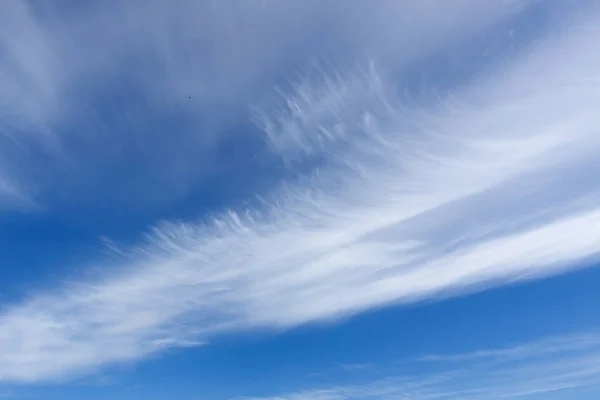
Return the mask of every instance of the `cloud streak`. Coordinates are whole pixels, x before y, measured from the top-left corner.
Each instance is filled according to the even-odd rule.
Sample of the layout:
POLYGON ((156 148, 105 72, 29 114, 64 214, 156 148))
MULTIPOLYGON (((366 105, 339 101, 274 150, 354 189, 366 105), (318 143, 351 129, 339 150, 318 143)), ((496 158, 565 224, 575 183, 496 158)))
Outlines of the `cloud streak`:
MULTIPOLYGON (((327 388, 302 391, 266 398, 262 400, 297 400, 392 399, 415 400, 435 399, 442 400, 449 399, 472 400, 517 399, 529 400, 563 398, 562 396, 577 397, 579 391, 600 389, 600 342, 597 334, 588 334, 552 338, 515 347, 451 356, 452 360, 459 363, 448 365, 432 365, 436 371, 430 374, 391 376, 375 381, 351 386, 331 386, 327 388)), ((435 357, 437 361, 448 360, 448 356, 435 357)))
POLYGON ((296 160, 319 153, 322 158, 319 170, 262 196, 255 207, 222 213, 197 223, 166 223, 156 227, 136 249, 123 249, 117 260, 93 265, 101 276, 76 281, 3 308, 0 320, 0 363, 0 381, 30 382, 68 377, 106 365, 137 360, 167 348, 200 344, 221 332, 251 329, 280 329, 313 322, 345 317, 376 307, 460 293, 579 268, 600 255, 600 184, 585 177, 589 168, 599 169, 600 55, 589 51, 600 38, 597 9, 592 9, 493 73, 476 79, 469 86, 429 108, 415 108, 395 96, 393 73, 373 67, 355 72, 344 71, 298 84, 295 93, 284 93, 282 105, 258 116, 273 149, 284 158, 296 160))

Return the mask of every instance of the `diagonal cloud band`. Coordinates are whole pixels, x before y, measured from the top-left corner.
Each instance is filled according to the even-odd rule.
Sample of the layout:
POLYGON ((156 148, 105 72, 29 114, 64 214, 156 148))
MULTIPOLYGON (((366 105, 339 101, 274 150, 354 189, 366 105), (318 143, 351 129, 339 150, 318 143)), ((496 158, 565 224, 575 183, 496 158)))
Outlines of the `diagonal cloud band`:
MULTIPOLYGON (((15 304, 5 305, 0 316, 0 381, 32 381, 58 379, 109 364, 139 359, 166 348, 199 344, 216 334, 233 330, 282 328, 351 315, 375 307, 465 292, 582 267, 600 256, 600 183, 588 177, 590 168, 598 170, 600 147, 600 55, 590 50, 600 38, 595 9, 493 74, 476 79, 470 87, 428 110, 411 109, 386 90, 394 85, 390 74, 371 69, 355 74, 339 73, 326 90, 311 90, 312 101, 298 102, 303 93, 289 95, 273 115, 259 115, 275 150, 284 155, 321 154, 325 160, 320 171, 262 197, 259 207, 229 212, 202 223, 171 223, 155 227, 146 243, 123 253, 114 271, 97 278, 75 282, 15 304), (367 87, 370 95, 363 101, 355 101, 367 87), (556 189, 567 185, 571 188, 568 196, 556 189), (344 85, 345 76, 354 80, 344 85), (335 107, 326 106, 334 98, 335 107)), ((304 92, 311 82, 299 86, 304 92)))

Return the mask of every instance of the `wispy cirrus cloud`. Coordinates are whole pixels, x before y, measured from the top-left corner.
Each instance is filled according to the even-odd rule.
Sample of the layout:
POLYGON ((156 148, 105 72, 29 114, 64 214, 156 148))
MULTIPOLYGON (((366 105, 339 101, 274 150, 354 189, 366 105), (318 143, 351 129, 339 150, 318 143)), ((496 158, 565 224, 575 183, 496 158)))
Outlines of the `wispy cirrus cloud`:
POLYGON ((435 399, 485 400, 500 399, 521 399, 526 400, 576 398, 584 391, 591 393, 600 389, 600 341, 596 333, 551 338, 509 348, 490 350, 458 355, 433 357, 434 362, 453 360, 453 364, 432 365, 435 371, 427 374, 409 374, 383 377, 379 380, 353 385, 333 385, 329 387, 294 392, 261 399, 266 400, 295 400, 394 399, 412 400, 435 399))
POLYGON ((435 362, 459 363, 464 361, 485 362, 489 361, 500 362, 508 362, 528 358, 551 357, 558 354, 571 353, 576 354, 600 347, 600 336, 596 333, 592 332, 551 337, 536 341, 521 344, 513 347, 500 349, 475 351, 470 353, 462 354, 427 355, 419 358, 420 361, 435 362))
POLYGON ((0 175, 0 202, 3 204, 12 202, 15 198, 19 198, 20 194, 18 190, 13 186, 13 182, 9 179, 0 175))
POLYGON ((598 168, 600 80, 600 55, 589 51, 600 37, 597 9, 591 8, 504 66, 475 80, 460 92, 431 106, 415 108, 395 96, 393 73, 373 67, 357 72, 340 71, 335 77, 303 81, 294 93, 284 93, 283 105, 258 115, 273 148, 287 159, 317 153, 324 158, 320 170, 261 196, 255 207, 205 218, 206 222, 166 223, 155 228, 137 248, 124 250, 113 261, 91 265, 102 272, 99 276, 70 283, 3 308, 0 323, 0 361, 0 380, 24 382, 64 378, 115 363, 137 360, 170 347, 197 345, 220 333, 233 330, 285 328, 307 323, 345 317, 376 307, 465 292, 577 268, 600 255, 600 185, 587 177, 588 168, 598 168))
POLYGON ((116 3, 94 1, 75 7, 64 1, 42 4, 26 1, 8 1, 0 5, 0 150, 2 183, 0 198, 13 198, 16 189, 21 197, 42 198, 49 204, 70 197, 80 205, 101 196, 105 202, 123 204, 129 199, 137 199, 136 205, 184 196, 197 181, 223 167, 215 155, 224 143, 241 139, 231 132, 244 120, 248 104, 266 94, 264 89, 288 75, 290 68, 301 69, 310 59, 360 57, 370 50, 381 58, 393 53, 396 64, 403 64, 507 18, 525 6, 512 2, 482 3, 471 0, 454 0, 444 3, 444 12, 427 4, 386 1, 374 4, 356 1, 340 10, 336 1, 267 2, 256 0, 241 3, 204 0, 182 0, 176 6, 159 1, 139 1, 116 3), (120 180, 107 179, 107 175, 119 173, 120 180), (393 44, 382 45, 393 34, 393 44), (411 39, 416 35, 422 39, 417 43, 411 39), (477 19, 469 11, 477 9, 477 19))

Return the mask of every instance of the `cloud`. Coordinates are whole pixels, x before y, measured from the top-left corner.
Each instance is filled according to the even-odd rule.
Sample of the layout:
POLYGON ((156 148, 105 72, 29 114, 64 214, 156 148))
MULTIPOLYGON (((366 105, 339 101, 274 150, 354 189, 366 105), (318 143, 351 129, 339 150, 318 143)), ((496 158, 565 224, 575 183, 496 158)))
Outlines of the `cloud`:
POLYGON ((134 361, 171 347, 198 345, 225 331, 253 329, 278 329, 349 316, 376 307, 462 293, 579 268, 600 255, 600 187, 586 172, 597 168, 600 85, 600 55, 589 51, 600 37, 596 8, 554 31, 521 55, 428 108, 415 106, 394 95, 394 73, 373 63, 368 69, 346 71, 303 82, 281 99, 285 104, 259 116, 272 146, 283 158, 298 159, 316 153, 322 157, 319 170, 262 195, 255 206, 206 217, 205 221, 159 224, 137 248, 120 250, 115 259, 92 264, 93 270, 103 272, 4 306, 0 318, 0 362, 0 380, 26 382, 65 378, 114 363, 134 361))
POLYGON ((136 199, 136 207, 156 199, 165 201, 184 196, 197 181, 224 168, 215 155, 223 144, 241 139, 236 133, 250 103, 266 94, 263 90, 289 74, 289 69, 300 69, 312 59, 348 59, 372 50, 380 58, 390 51, 400 64, 493 25, 523 8, 503 1, 484 6, 473 0, 454 0, 443 3, 447 12, 440 13, 429 4, 413 4, 384 1, 377 4, 355 1, 340 10, 338 1, 307 1, 279 2, 256 0, 240 3, 205 0, 182 0, 176 7, 158 0, 121 3, 94 1, 74 7, 66 2, 42 4, 25 1, 3 2, 0 8, 0 89, 0 148, 2 185, 0 199, 5 198, 17 187, 21 197, 43 198, 45 203, 60 203, 66 196, 79 205, 102 197, 105 203, 123 203, 136 199), (382 44, 390 35, 394 37, 394 46, 382 44), (472 7, 478 9, 477 19, 470 16, 472 7), (416 35, 422 38, 417 45, 412 39, 416 35), (119 173, 120 180, 106 178, 119 173))
POLYGON ((12 182, 8 179, 0 175, 0 204, 3 204, 12 200, 16 197, 18 198, 20 196, 18 190, 12 186, 12 182))
MULTIPOLYGON (((308 390, 262 398, 264 400, 288 400, 321 399, 326 400, 363 399, 394 399, 413 400, 436 399, 484 400, 501 399, 519 399, 528 400, 565 398, 560 396, 577 397, 578 391, 589 390, 598 390, 600 386, 600 341, 598 335, 594 334, 575 335, 547 339, 515 347, 453 356, 453 360, 461 363, 450 365, 431 365, 433 371, 426 373, 388 376, 375 381, 349 386, 331 386, 327 388, 308 390), (505 358, 507 354, 511 355, 509 359, 505 358)), ((443 356, 435 359, 447 359, 443 356)))
POLYGON ((512 362, 527 358, 549 357, 567 353, 572 353, 585 352, 589 349, 595 349, 600 347, 600 336, 596 333, 584 333, 552 337, 508 348, 491 350, 482 350, 464 354, 427 355, 420 358, 419 361, 434 362, 447 362, 451 363, 464 362, 512 362))

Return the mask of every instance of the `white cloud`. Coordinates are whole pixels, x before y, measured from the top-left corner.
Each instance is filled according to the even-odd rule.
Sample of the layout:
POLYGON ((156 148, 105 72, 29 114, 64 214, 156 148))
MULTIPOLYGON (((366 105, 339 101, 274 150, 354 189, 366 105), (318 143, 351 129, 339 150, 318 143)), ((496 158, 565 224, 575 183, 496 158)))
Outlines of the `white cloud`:
POLYGON ((290 184, 265 197, 257 209, 226 213, 206 223, 171 223, 155 228, 147 243, 124 253, 109 274, 105 265, 96 265, 102 276, 76 282, 3 308, 0 318, 0 349, 0 381, 32 381, 62 378, 113 363, 136 360, 165 348, 197 344, 223 331, 256 328, 279 328, 352 315, 370 308, 472 290, 575 268, 600 254, 600 184, 588 178, 587 169, 600 167, 596 156, 600 150, 598 105, 600 101, 600 54, 589 51, 600 38, 594 9, 494 74, 474 81, 471 87, 428 110, 414 110, 383 89, 394 85, 390 75, 371 68, 368 75, 341 73, 324 88, 311 87, 324 81, 303 82, 297 94, 283 99, 290 103, 264 116, 274 148, 282 152, 321 153, 326 160, 321 171, 296 184, 290 184), (314 135, 326 135, 339 124, 352 127, 350 135, 334 136, 332 141, 315 139, 314 135), (366 87, 370 96, 360 99, 366 87))
MULTIPOLYGON (((305 400, 383 399, 422 400, 426 399, 451 400, 482 400, 507 399, 540 400, 571 398, 577 398, 578 391, 600 389, 600 339, 597 334, 587 334, 553 338, 511 348, 484 351, 453 356, 454 361, 460 360, 460 364, 446 365, 430 364, 433 372, 399 376, 389 376, 376 381, 349 386, 341 386, 301 391, 261 399, 266 400, 305 400)), ((442 356, 437 359, 446 359, 442 356)))
POLYGON ((476 0, 455 0, 444 2, 445 13, 427 2, 413 4, 391 1, 377 3, 356 1, 340 10, 337 1, 305 1, 279 2, 256 0, 241 2, 224 2, 209 0, 182 0, 175 7, 162 1, 104 2, 96 1, 72 7, 61 2, 44 4, 25 1, 1 2, 0 11, 0 158, 11 160, 11 165, 2 165, 3 184, 0 199, 9 197, 8 187, 20 189, 21 196, 74 197, 81 203, 87 194, 91 199, 101 195, 107 203, 115 196, 120 200, 142 197, 141 202, 150 202, 152 198, 183 196, 192 183, 213 172, 215 147, 230 138, 228 127, 243 116, 249 103, 290 68, 299 68, 312 57, 359 57, 369 50, 382 55, 392 50, 389 44, 375 51, 385 38, 394 36, 395 56, 402 63, 490 26, 519 11, 522 6, 499 1, 483 6, 476 0), (102 178, 107 171, 121 175, 118 181, 102 178), (183 123, 173 132, 173 118, 183 123), (141 167, 143 174, 130 167, 132 162, 141 167), (478 10, 477 16, 470 17, 473 6, 478 10), (422 37, 418 44, 412 40, 413 36, 422 37))
POLYGON ((571 353, 585 352, 591 349, 596 349, 600 347, 600 337, 597 333, 591 332, 575 334, 545 338, 540 340, 525 343, 509 348, 476 351, 464 354, 442 354, 422 356, 419 360, 426 362, 445 362, 449 363, 472 362, 487 362, 491 361, 500 362, 511 362, 526 358, 539 358, 571 353))
POLYGON ((13 183, 8 179, 0 175, 0 204, 3 204, 12 200, 16 197, 19 197, 19 193, 16 188, 13 187, 13 183))

